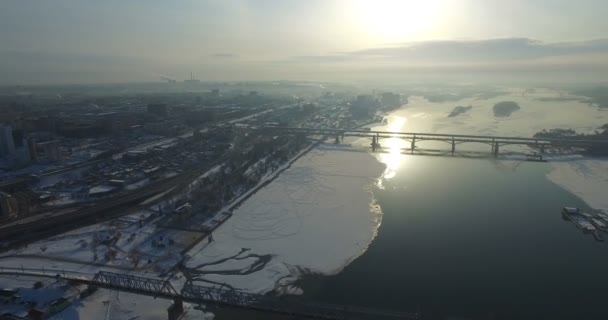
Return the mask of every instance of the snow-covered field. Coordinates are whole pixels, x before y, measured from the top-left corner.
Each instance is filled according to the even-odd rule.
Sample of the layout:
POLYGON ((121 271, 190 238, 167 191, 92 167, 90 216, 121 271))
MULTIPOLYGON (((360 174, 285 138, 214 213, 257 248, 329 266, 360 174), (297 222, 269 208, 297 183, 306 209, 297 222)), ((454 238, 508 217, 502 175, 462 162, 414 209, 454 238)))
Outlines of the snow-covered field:
POLYGON ((384 167, 364 150, 347 146, 322 145, 301 158, 273 182, 254 195, 235 211, 233 217, 213 233, 213 242, 200 244, 190 251, 186 266, 197 271, 198 276, 206 281, 225 283, 233 287, 255 292, 267 292, 281 286, 288 292, 297 293, 299 289, 289 286, 302 272, 335 274, 364 251, 372 240, 381 221, 381 212, 375 207, 370 187, 383 172, 384 167))
POLYGON ((149 210, 144 210, 111 221, 85 227, 33 243, 23 248, 0 255, 0 267, 17 267, 22 264, 28 268, 42 268, 62 270, 75 270, 75 265, 88 265, 92 274, 106 267, 113 269, 141 271, 139 272, 154 271, 161 273, 167 271, 181 260, 181 251, 200 235, 196 233, 160 228, 155 225, 159 218, 157 213, 149 210))

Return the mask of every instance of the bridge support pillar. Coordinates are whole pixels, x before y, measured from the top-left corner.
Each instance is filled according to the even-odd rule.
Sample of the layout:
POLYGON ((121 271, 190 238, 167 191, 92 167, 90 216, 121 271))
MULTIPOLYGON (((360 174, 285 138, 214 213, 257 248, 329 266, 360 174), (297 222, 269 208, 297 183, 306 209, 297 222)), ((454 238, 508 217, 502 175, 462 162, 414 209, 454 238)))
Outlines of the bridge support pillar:
POLYGON ((543 144, 541 145, 540 146, 540 153, 541 155, 545 153, 545 145, 543 144))
POLYGON ((340 135, 336 135, 335 138, 335 142, 333 143, 338 144, 340 143, 340 135))
POLYGON ((415 147, 416 140, 416 136, 415 135, 412 139, 411 146, 411 153, 413 154, 415 147))
POLYGON ((456 145, 455 143, 455 139, 456 138, 452 137, 452 150, 451 152, 453 157, 455 154, 456 145))
POLYGON ((168 320, 178 320, 180 319, 182 315, 184 310, 183 307, 183 302, 180 300, 174 300, 172 305, 167 309, 168 313, 168 320))
POLYGON ((376 151, 376 150, 378 146, 378 141, 377 136, 373 136, 372 139, 371 148, 372 146, 372 151, 376 151))
POLYGON ((493 146, 493 154, 496 159, 498 157, 499 149, 499 145, 496 141, 493 146))

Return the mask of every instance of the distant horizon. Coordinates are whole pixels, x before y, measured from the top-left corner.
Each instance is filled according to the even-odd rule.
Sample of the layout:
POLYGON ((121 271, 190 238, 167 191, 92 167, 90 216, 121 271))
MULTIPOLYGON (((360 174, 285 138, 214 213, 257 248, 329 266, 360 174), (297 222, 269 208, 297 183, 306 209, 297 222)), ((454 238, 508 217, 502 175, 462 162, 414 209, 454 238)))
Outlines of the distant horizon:
POLYGON ((100 2, 86 2, 71 0, 56 0, 45 2, 6 2, 0 14, 0 43, 0 85, 94 84, 156 81, 163 78, 181 80, 189 78, 190 72, 203 81, 268 81, 276 79, 324 81, 401 81, 418 78, 481 78, 493 81, 502 77, 526 80, 533 78, 570 82, 603 80, 608 72, 608 20, 604 16, 608 9, 608 1, 582 0, 575 3, 567 0, 502 1, 474 0, 308 0, 235 0, 231 1, 209 0, 148 1, 144 2, 111 0, 100 2))
MULTIPOLYGON (((0 51, 0 60, 13 63, 0 65, 0 86, 27 85, 113 84, 122 83, 160 82, 174 80, 179 83, 190 78, 190 73, 197 80, 208 82, 278 81, 291 81, 358 82, 367 80, 406 81, 422 78, 459 78, 488 79, 506 77, 510 80, 520 78, 527 81, 537 79, 544 83, 543 78, 564 83, 605 81, 605 74, 608 70, 608 39, 598 39, 585 41, 548 43, 526 38, 499 38, 482 40, 457 40, 429 41, 327 54, 287 57, 281 60, 238 61, 222 62, 215 64, 179 66, 179 70, 168 72, 155 72, 158 63, 134 58, 80 54, 70 54, 0 51)), ((213 59, 235 59, 227 54, 216 54, 213 59)))
POLYGON ((503 80, 490 81, 484 80, 472 81, 470 75, 462 74, 455 78, 443 77, 439 75, 425 75, 428 77, 417 78, 413 76, 397 80, 393 79, 384 80, 380 79, 350 79, 350 81, 332 80, 297 79, 267 79, 206 80, 193 78, 200 81, 194 84, 183 81, 188 79, 179 79, 174 83, 170 83, 161 79, 155 80, 133 80, 97 82, 58 82, 20 83, 10 84, 0 83, 0 88, 5 89, 25 88, 38 89, 62 87, 85 87, 90 88, 112 86, 136 86, 140 85, 155 86, 163 86, 167 88, 191 89, 195 90, 200 87, 216 84, 223 85, 289 83, 327 84, 353 86, 394 86, 427 85, 454 86, 494 86, 498 87, 505 86, 564 86, 583 87, 594 86, 601 87, 608 86, 608 79, 581 79, 574 81, 569 81, 545 75, 550 78, 530 78, 522 75, 520 79, 516 77, 501 78, 504 74, 497 73, 492 75, 503 80), (467 79, 471 81, 463 81, 467 79))

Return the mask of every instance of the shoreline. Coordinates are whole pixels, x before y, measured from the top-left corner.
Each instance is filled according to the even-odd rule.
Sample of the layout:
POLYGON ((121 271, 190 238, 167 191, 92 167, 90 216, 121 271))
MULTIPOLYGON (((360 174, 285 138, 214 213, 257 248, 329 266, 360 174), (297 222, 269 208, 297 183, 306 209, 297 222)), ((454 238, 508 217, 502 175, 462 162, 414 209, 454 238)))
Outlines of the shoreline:
POLYGON ((571 159, 560 162, 551 162, 551 170, 546 175, 546 179, 580 199, 591 208, 598 211, 608 212, 608 199, 606 195, 606 190, 608 190, 608 157, 598 158, 581 157, 576 159, 571 159))

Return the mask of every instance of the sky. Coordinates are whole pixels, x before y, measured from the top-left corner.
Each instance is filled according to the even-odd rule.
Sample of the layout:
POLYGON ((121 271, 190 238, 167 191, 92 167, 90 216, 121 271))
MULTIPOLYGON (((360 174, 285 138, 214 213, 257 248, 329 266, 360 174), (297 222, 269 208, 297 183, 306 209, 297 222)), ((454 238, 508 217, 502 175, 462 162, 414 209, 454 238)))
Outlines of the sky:
POLYGON ((3 0, 0 4, 0 85, 158 81, 165 77, 180 80, 188 78, 192 71, 197 79, 212 81, 262 80, 335 80, 371 77, 393 77, 430 74, 529 73, 580 76, 601 79, 608 69, 608 18, 608 1, 600 0, 251 0, 47 0, 3 0))

